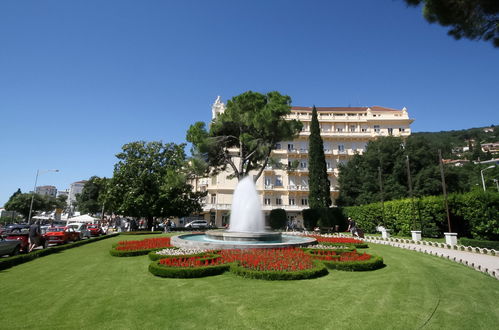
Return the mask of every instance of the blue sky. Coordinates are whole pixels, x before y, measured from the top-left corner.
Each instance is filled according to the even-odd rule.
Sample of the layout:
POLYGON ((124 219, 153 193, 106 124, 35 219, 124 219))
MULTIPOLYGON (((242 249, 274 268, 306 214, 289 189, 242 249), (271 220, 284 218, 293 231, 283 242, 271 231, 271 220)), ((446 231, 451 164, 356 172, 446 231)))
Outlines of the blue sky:
POLYGON ((418 8, 407 8, 402 0, 325 1, 152 1, 5 0, 0 2, 0 152, 0 206, 20 187, 24 192, 32 190, 37 169, 61 169, 60 173, 45 173, 39 177, 38 185, 54 185, 59 189, 67 189, 70 183, 95 175, 110 177, 116 160, 114 156, 125 143, 138 140, 160 140, 178 143, 185 141, 185 130, 195 121, 209 121, 211 112, 210 107, 218 94, 225 100, 248 90, 263 92, 275 90, 291 96, 296 106, 363 106, 376 105, 397 108, 406 107, 414 120, 413 131, 441 131, 499 124, 499 108, 498 103, 499 51, 487 43, 464 40, 457 41, 447 36, 445 28, 427 23, 418 8))

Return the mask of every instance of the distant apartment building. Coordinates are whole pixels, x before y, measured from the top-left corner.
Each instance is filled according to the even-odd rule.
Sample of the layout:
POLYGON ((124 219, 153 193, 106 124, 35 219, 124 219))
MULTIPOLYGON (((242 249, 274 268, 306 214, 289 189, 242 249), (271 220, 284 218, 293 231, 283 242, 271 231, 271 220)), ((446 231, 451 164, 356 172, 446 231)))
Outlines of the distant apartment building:
MULTIPOLYGON (((338 165, 346 163, 355 153, 362 154, 368 142, 381 136, 389 136, 408 137, 411 133, 410 125, 413 121, 405 108, 399 110, 376 106, 371 107, 317 107, 318 116, 325 153, 327 170, 331 184, 331 197, 334 203, 339 194, 338 177, 339 172, 338 165)), ((277 144, 271 155, 273 159, 285 166, 267 166, 255 184, 260 197, 263 210, 267 215, 272 209, 279 208, 286 210, 289 219, 302 226, 302 210, 308 208, 309 179, 308 174, 308 144, 312 114, 312 107, 292 107, 287 119, 299 119, 303 124, 303 129, 297 138, 289 141, 283 141, 277 144), (299 165, 292 169, 286 168, 290 164, 299 165)), ((212 177, 198 179, 194 189, 208 192, 203 208, 203 215, 206 220, 214 223, 218 226, 222 226, 228 223, 233 192, 237 184, 237 179, 228 179, 228 172, 224 172, 212 177)), ((212 107, 212 118, 225 111, 225 106, 218 97, 212 107)))
POLYGON ((49 196, 56 197, 57 193, 57 189, 55 186, 47 185, 45 186, 37 186, 35 192, 40 195, 44 195, 49 196))
POLYGON ((82 181, 78 181, 71 184, 69 189, 68 198, 68 205, 72 205, 75 204, 76 200, 76 195, 81 193, 85 184, 88 181, 83 180, 82 181))
POLYGON ((69 198, 69 189, 64 189, 66 190, 58 190, 57 193, 57 197, 60 196, 65 196, 69 198))

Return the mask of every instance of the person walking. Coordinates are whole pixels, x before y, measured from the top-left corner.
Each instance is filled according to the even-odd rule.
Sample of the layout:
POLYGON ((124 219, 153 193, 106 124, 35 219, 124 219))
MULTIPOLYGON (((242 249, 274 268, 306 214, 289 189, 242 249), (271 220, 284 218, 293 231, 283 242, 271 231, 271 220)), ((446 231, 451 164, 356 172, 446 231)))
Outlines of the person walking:
POLYGON ((358 230, 356 222, 350 217, 348 217, 348 227, 347 231, 350 231, 352 235, 353 236, 357 236, 358 238, 358 230))
POLYGON ((38 220, 37 219, 29 228, 29 252, 30 252, 37 246, 41 245, 41 230, 40 225, 38 220))

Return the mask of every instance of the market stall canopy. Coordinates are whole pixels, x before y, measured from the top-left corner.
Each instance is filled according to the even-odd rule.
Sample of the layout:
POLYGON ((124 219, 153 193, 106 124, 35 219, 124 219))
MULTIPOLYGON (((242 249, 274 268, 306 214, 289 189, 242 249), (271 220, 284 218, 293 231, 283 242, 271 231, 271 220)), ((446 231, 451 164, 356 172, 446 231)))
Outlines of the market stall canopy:
POLYGON ((94 223, 100 219, 96 218, 95 218, 87 214, 83 215, 82 215, 70 218, 67 219, 67 223, 76 223, 74 222, 81 223, 86 223, 84 222, 90 223, 94 223))

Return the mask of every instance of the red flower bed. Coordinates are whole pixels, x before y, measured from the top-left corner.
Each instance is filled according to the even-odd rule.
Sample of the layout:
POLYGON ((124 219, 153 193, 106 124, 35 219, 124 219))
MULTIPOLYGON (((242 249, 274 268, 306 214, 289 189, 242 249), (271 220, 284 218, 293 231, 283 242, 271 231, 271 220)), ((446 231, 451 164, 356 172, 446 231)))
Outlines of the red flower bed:
POLYGON ((204 256, 195 256, 191 257, 180 257, 160 259, 159 263, 166 266, 173 267, 199 267, 219 265, 225 262, 220 258, 207 258, 204 256))
POLYGON ((312 236, 307 236, 310 237, 314 238, 320 243, 326 243, 345 244, 360 244, 364 243, 363 241, 351 238, 339 237, 332 237, 312 236))
POLYGON ((122 241, 118 242, 118 244, 115 249, 122 251, 130 251, 145 250, 165 248, 172 247, 170 241, 170 237, 165 237, 163 238, 154 238, 142 240, 126 241, 122 241))
POLYGON ((340 255, 340 257, 339 261, 357 261, 370 260, 372 256, 371 255, 366 253, 360 254, 355 251, 351 252, 345 252, 340 255))
POLYGON ((221 256, 225 262, 231 262, 238 261, 243 268, 262 271, 293 271, 309 269, 313 268, 312 257, 306 254, 303 250, 295 248, 285 248, 281 249, 262 249, 240 250, 225 250, 221 251, 221 256))
POLYGON ((316 249, 314 250, 309 250, 309 253, 312 255, 313 259, 324 260, 338 260, 339 256, 339 254, 335 252, 337 251, 327 250, 316 249))

